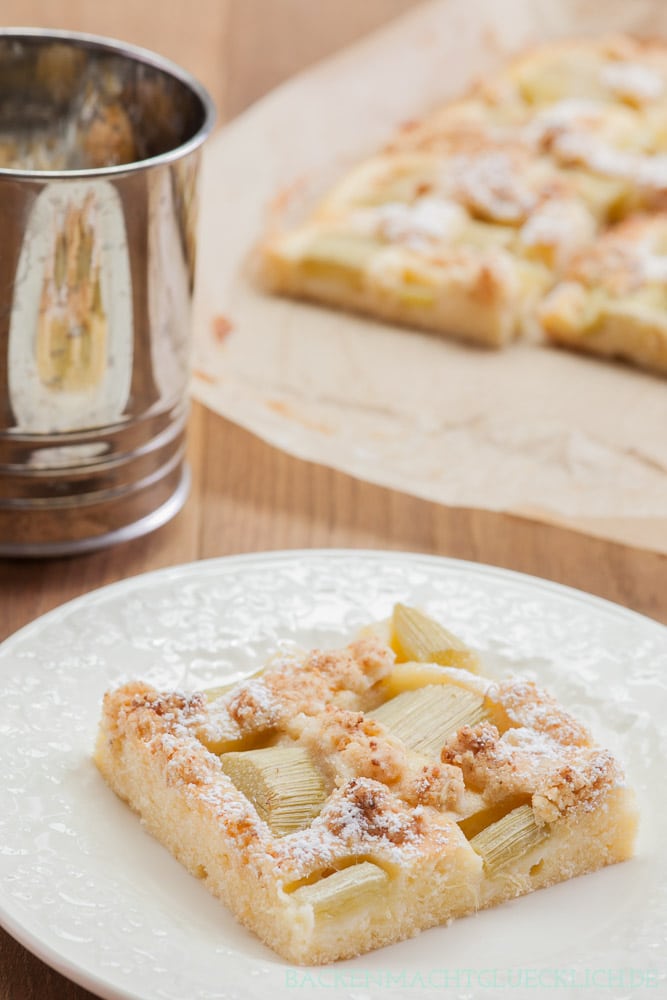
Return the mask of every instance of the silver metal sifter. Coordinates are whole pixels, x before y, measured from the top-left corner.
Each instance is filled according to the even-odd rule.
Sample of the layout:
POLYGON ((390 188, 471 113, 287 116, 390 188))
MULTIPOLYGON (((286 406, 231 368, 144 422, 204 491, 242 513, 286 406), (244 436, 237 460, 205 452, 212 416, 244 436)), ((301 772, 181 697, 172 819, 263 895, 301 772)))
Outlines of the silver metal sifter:
POLYGON ((184 454, 200 147, 211 131, 215 114, 209 95, 189 74, 161 57, 123 43, 87 35, 32 29, 5 29, 0 38, 0 556, 72 554, 138 536, 163 524, 182 506, 189 486, 184 454))

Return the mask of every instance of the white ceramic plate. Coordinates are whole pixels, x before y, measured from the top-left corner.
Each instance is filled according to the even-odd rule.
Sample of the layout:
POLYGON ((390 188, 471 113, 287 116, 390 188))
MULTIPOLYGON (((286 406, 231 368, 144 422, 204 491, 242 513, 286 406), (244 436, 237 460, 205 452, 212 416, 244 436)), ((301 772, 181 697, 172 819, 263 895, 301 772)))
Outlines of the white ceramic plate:
POLYGON ((387 997, 609 998, 667 995, 667 872, 664 761, 667 757, 667 631, 656 623, 598 599, 539 580, 488 567, 411 554, 327 551, 274 553, 213 560, 152 573, 100 590, 53 611, 9 639, 0 649, 0 917, 7 930, 51 965, 102 997, 135 1000, 287 1000, 294 997, 376 1000, 387 997), (289 967, 237 924, 219 903, 143 830, 137 818, 105 787, 90 759, 103 690, 135 676, 168 687, 190 688, 250 672, 277 643, 338 645, 364 623, 387 614, 397 598, 430 609, 484 654, 492 673, 527 672, 549 688, 623 760, 640 799, 642 820, 638 854, 632 861, 525 898, 354 960, 315 970, 289 967))

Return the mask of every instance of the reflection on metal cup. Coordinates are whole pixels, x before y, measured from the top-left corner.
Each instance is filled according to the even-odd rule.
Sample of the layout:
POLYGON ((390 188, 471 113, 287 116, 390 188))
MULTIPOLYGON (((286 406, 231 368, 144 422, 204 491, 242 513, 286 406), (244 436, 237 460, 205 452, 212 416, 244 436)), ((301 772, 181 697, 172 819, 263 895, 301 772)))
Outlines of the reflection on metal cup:
POLYGON ((164 524, 183 504, 189 484, 184 455, 200 148, 212 128, 214 113, 209 95, 189 74, 158 56, 118 42, 82 34, 24 29, 0 30, 0 217, 4 221, 0 254, 0 555, 21 556, 75 553, 135 537, 164 524))

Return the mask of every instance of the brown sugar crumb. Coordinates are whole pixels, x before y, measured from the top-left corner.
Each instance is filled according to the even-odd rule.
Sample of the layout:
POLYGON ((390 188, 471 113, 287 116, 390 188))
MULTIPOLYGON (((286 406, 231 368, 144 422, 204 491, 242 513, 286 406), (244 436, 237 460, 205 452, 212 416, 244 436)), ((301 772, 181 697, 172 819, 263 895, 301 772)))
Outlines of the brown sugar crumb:
POLYGON ((573 259, 567 273, 567 277, 580 282, 589 287, 603 286, 610 294, 620 296, 632 293, 643 284, 643 276, 640 260, 631 247, 622 245, 621 241, 615 246, 609 241, 600 245, 587 248, 585 253, 578 254, 573 259))
POLYGON ((446 810, 457 810, 465 791, 461 771, 456 767, 430 762, 407 750, 401 741, 391 736, 383 725, 362 713, 343 710, 328 706, 324 714, 300 726, 297 719, 295 726, 301 741, 311 749, 323 768, 338 786, 344 785, 356 776, 381 782, 403 801, 412 805, 427 805, 446 810))
POLYGON ((116 724, 112 733, 121 732, 128 726, 132 728, 144 738, 167 730, 176 725, 184 733, 186 724, 192 719, 200 716, 204 700, 199 693, 187 696, 180 693, 161 694, 149 685, 141 682, 135 682, 124 686, 120 699, 115 693, 105 693, 104 702, 105 711, 110 711, 113 702, 115 704, 114 713, 116 724))
POLYGON ((360 696, 391 670, 395 658, 392 650, 377 639, 369 638, 353 643, 345 649, 331 652, 312 651, 304 661, 291 659, 266 670, 260 677, 254 677, 236 686, 234 690, 209 706, 208 717, 200 730, 203 740, 216 740, 221 730, 227 735, 231 731, 241 736, 282 725, 298 725, 298 716, 310 717, 322 713, 329 702, 341 708, 358 709, 360 696))
POLYGON ((316 670, 326 677, 332 691, 348 689, 360 694, 365 691, 374 683, 386 675, 394 664, 395 655, 391 649, 376 638, 365 638, 349 645, 346 650, 326 653, 314 652, 306 663, 306 669, 316 670))
POLYGON ((281 713, 278 705, 272 696, 271 685, 260 679, 250 679, 239 688, 230 698, 227 704, 227 709, 229 716, 238 726, 241 732, 246 732, 252 730, 269 728, 276 724, 280 717, 281 713))
POLYGON ((590 808, 609 787, 621 777, 613 758, 606 750, 584 745, 563 745, 547 734, 523 727, 516 727, 501 735, 496 727, 486 722, 475 727, 463 726, 442 751, 442 761, 461 767, 466 787, 482 793, 486 802, 492 804, 514 796, 531 795, 538 822, 551 822, 559 816, 574 809, 590 808))
POLYGON ((595 749, 586 752, 586 757, 571 764, 565 764, 554 773, 552 783, 534 794, 532 802, 536 820, 544 822, 552 822, 562 815, 576 808, 593 808, 604 792, 616 781, 620 781, 622 777, 612 756, 608 751, 595 749))
POLYGON ((352 846, 368 840, 384 840, 396 847, 422 836, 422 814, 404 808, 394 796, 381 784, 368 779, 358 778, 349 782, 335 806, 328 812, 327 827, 335 837, 352 846))
POLYGON ((526 726, 540 733, 546 734, 563 746, 574 746, 585 747, 591 745, 591 737, 586 728, 560 707, 557 701, 550 695, 539 689, 532 681, 505 681, 489 696, 503 708, 511 726, 526 726))

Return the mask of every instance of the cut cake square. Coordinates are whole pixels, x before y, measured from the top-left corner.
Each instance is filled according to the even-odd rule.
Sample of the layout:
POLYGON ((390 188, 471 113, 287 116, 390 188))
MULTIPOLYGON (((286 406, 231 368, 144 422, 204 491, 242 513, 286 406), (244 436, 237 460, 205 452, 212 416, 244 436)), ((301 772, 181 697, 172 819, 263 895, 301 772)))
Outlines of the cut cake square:
POLYGON ((481 676, 479 658, 451 634, 418 611, 397 604, 386 637, 374 628, 342 650, 276 657, 260 672, 230 687, 195 694, 161 693, 142 683, 131 683, 105 695, 95 760, 111 788, 138 812, 147 828, 258 937, 291 963, 314 964, 355 956, 497 903, 628 858, 632 854, 637 818, 633 795, 612 755, 594 744, 590 734, 548 695, 524 679, 493 682, 481 676))
MULTIPOLYGON (((581 250, 594 246, 601 233, 639 212, 661 212, 667 208, 667 45, 613 35, 599 39, 572 39, 535 47, 477 83, 469 94, 399 128, 384 150, 353 168, 297 227, 269 231, 258 250, 259 270, 264 287, 271 292, 336 306, 381 319, 491 347, 501 347, 520 336, 537 332, 542 302, 581 250)), ((655 350, 637 352, 633 330, 626 345, 622 325, 614 333, 618 356, 664 372, 664 366, 655 350)), ((578 347, 562 335, 560 344, 578 347)))
POLYGON ((295 230, 269 238, 263 247, 263 279, 269 289, 351 309, 388 320, 448 334, 490 346, 503 346, 524 329, 539 300, 553 283, 552 268, 568 260, 574 250, 586 244, 600 227, 594 213, 579 199, 575 180, 558 169, 545 157, 535 157, 517 143, 469 147, 463 140, 447 159, 427 153, 395 153, 365 161, 328 195, 312 218, 295 230))

